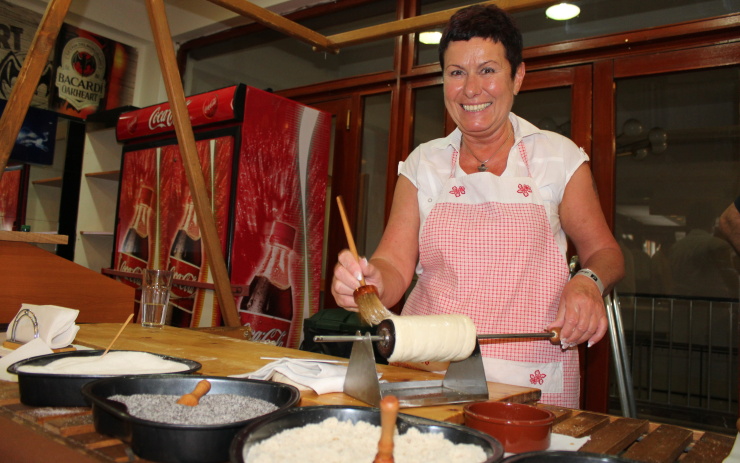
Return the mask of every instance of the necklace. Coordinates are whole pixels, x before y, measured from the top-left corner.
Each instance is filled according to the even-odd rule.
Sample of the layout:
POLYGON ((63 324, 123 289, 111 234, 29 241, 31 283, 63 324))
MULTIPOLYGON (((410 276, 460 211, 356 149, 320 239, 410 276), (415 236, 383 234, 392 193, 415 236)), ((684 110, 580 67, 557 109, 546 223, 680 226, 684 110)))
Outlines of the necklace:
POLYGON ((476 169, 480 172, 484 172, 488 170, 486 165, 502 148, 506 144, 513 134, 513 130, 511 130, 507 138, 491 156, 485 161, 481 161, 472 151, 473 150, 468 149, 469 154, 474 157, 477 161, 481 163, 476 169))

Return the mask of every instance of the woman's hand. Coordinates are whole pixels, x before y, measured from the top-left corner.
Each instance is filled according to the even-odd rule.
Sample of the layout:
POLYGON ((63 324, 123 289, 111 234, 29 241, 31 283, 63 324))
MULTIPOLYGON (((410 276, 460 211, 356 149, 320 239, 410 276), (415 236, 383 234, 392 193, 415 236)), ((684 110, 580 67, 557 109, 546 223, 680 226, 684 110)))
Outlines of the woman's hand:
POLYGON ((587 342, 589 347, 602 339, 608 327, 608 322, 603 299, 596 285, 588 277, 581 275, 575 275, 565 286, 560 301, 557 318, 548 328, 561 327, 561 343, 564 348, 587 342))
POLYGON ((338 305, 351 311, 358 311, 357 305, 354 300, 353 293, 355 289, 362 285, 360 280, 365 279, 365 284, 369 285, 373 285, 377 287, 379 294, 382 294, 382 280, 380 272, 364 258, 357 261, 349 250, 346 249, 339 253, 337 265, 335 265, 331 291, 338 305))
MULTIPOLYGON (((583 269, 589 269, 598 276, 604 287, 605 294, 609 293, 612 289, 624 276, 624 261, 620 248, 606 222, 599 202, 595 184, 588 165, 584 163, 576 171, 567 185, 559 209, 561 222, 563 229, 574 244, 583 269)), ((588 342, 589 347, 602 339, 608 326, 603 297, 594 281, 583 275, 576 275, 565 285, 560 301, 557 318, 549 327, 562 327, 561 338, 564 342, 572 345, 588 342)))

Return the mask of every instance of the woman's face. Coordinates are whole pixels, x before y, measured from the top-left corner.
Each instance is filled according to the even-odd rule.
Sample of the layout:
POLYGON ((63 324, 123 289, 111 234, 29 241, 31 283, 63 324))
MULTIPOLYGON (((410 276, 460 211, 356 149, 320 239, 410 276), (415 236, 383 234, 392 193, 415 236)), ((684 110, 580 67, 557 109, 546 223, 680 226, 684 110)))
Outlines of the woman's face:
POLYGON ((524 75, 524 64, 522 63, 512 80, 510 65, 505 55, 505 49, 502 44, 488 39, 475 37, 467 41, 454 41, 450 43, 444 55, 446 65, 443 74, 445 106, 456 124, 465 135, 484 138, 492 135, 504 127, 513 103, 513 97, 519 91, 524 75))

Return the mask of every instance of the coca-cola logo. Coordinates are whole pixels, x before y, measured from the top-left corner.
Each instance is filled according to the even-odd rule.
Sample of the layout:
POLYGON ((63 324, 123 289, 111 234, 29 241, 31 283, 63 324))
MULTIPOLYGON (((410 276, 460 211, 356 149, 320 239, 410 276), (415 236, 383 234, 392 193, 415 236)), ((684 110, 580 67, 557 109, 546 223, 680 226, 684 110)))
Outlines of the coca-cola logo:
POLYGON ((190 282, 188 281, 197 282, 200 274, 200 267, 181 260, 174 257, 170 257, 169 264, 169 270, 172 271, 175 282, 173 282, 172 293, 180 297, 192 297, 198 289, 193 286, 178 282, 183 281, 190 282))
MULTIPOLYGON (((175 294, 181 297, 190 297, 196 292, 197 288, 184 284, 173 284, 172 289, 173 294, 175 294)), ((169 269, 173 272, 173 279, 176 280, 193 281, 197 281, 197 277, 191 273, 183 274, 177 272, 175 265, 169 269)))
POLYGON ((218 106, 218 99, 219 98, 215 97, 210 100, 206 101, 203 106, 203 113, 206 117, 210 119, 216 114, 218 106))
MULTIPOLYGON (((252 330, 252 340, 254 341, 273 344, 273 343, 278 346, 285 346, 285 339, 287 336, 287 331, 280 330, 276 328, 273 328, 266 331, 262 331, 252 330)), ((252 328, 250 324, 244 325, 252 328)))
MULTIPOLYGON (((171 109, 168 107, 167 109, 163 109, 163 106, 159 106, 154 109, 150 115, 148 125, 149 129, 152 130, 170 127, 173 125, 173 115, 171 109)), ((190 105, 191 101, 187 100, 185 105, 190 105)))
MULTIPOLYGON (((127 253, 120 253, 120 260, 118 270, 125 273, 142 274, 144 269, 148 263, 131 254, 127 253)), ((126 283, 130 286, 138 287, 140 284, 139 278, 129 277, 122 277, 122 281, 126 283)))
POLYGON ((142 269, 146 266, 146 262, 130 254, 126 253, 121 253, 122 258, 119 265, 119 271, 123 272, 132 273, 143 273, 142 269), (139 264, 143 264, 140 266, 132 266, 128 263, 139 264))

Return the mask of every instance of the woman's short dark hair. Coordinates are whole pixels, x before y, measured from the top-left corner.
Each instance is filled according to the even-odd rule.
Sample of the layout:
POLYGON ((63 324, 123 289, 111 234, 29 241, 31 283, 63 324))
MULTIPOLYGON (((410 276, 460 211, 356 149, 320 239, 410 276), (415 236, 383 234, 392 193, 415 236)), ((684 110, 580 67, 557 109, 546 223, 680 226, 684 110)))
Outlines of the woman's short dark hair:
POLYGON ((452 15, 443 32, 438 51, 440 64, 444 70, 444 54, 451 41, 467 41, 474 37, 478 37, 500 43, 504 46, 507 60, 511 66, 511 75, 513 79, 517 69, 522 60, 523 39, 520 31, 509 14, 494 4, 481 5, 477 4, 459 10, 452 15))

